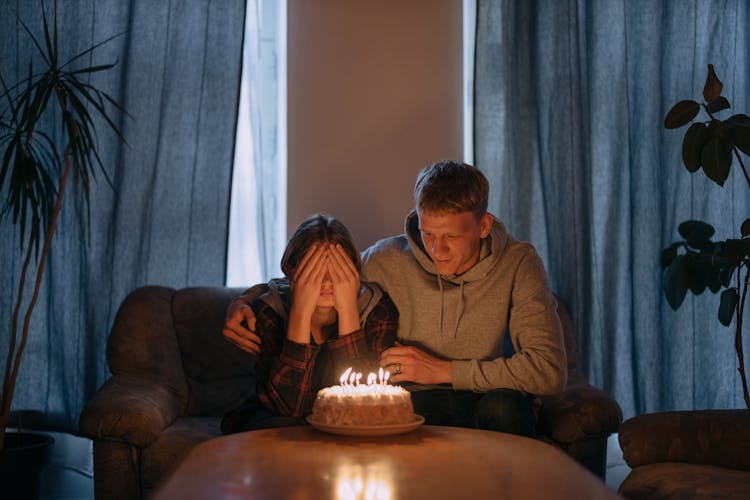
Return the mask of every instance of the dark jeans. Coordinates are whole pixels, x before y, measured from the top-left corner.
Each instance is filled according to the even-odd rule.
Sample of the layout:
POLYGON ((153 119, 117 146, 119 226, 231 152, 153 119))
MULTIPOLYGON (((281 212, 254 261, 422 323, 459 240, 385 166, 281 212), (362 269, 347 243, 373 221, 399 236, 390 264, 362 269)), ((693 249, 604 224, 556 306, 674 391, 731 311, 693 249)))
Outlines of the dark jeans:
POLYGON ((270 428, 300 425, 305 425, 304 419, 300 418, 275 415, 265 408, 255 395, 244 401, 239 407, 232 410, 224 415, 221 424, 221 429, 223 434, 229 434, 246 431, 270 428))
POLYGON ((498 389, 483 393, 437 389, 433 390, 415 391, 411 393, 415 413, 424 416, 425 424, 467 427, 504 432, 529 437, 536 437, 536 414, 534 410, 532 397, 510 389, 498 389))

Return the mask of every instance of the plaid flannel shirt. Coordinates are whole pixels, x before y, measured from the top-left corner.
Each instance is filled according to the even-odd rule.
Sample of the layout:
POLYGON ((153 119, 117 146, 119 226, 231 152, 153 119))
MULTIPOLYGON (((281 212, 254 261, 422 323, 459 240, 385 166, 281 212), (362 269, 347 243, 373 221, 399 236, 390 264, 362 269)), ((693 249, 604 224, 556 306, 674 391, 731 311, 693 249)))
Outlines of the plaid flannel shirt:
POLYGON ((335 334, 318 346, 311 337, 311 344, 300 344, 287 339, 283 320, 269 305, 259 299, 253 302, 252 307, 256 316, 256 334, 262 338, 260 355, 256 368, 258 383, 258 396, 263 405, 272 412, 284 416, 303 417, 309 413, 318 389, 339 383, 338 379, 345 369, 351 366, 354 371, 363 373, 365 379, 370 372, 378 372, 380 353, 395 343, 398 324, 398 311, 389 296, 385 293, 366 318, 364 328, 342 337, 335 334))

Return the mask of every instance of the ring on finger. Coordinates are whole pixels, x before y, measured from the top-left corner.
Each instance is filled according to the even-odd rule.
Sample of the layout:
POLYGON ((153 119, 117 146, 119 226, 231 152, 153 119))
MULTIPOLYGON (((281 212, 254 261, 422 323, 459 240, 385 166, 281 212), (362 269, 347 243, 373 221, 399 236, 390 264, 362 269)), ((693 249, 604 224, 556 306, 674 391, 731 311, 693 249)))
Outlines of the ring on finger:
POLYGON ((396 375, 401 373, 401 363, 395 363, 394 366, 394 374, 396 374, 396 375))

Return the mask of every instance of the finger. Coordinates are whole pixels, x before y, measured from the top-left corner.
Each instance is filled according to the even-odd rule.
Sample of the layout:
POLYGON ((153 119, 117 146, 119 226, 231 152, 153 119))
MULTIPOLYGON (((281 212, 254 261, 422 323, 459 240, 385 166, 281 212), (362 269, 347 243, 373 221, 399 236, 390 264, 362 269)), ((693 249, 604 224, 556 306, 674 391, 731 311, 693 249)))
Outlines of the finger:
POLYGON ((260 350, 260 338, 252 332, 246 337, 231 329, 225 328, 222 332, 225 339, 241 349, 252 354, 259 354, 260 350))
POLYGON ((337 244, 335 247, 336 251, 336 254, 340 257, 339 260, 341 263, 343 268, 347 270, 354 275, 359 275, 359 271, 357 270, 356 266, 352 260, 346 252, 341 244, 337 244))
POLYGON ((325 255, 325 249, 323 245, 319 245, 315 244, 304 256, 294 273, 294 281, 300 283, 308 281, 312 275, 316 273, 321 261, 325 255))
POLYGON ((315 253, 319 246, 317 243, 313 243, 303 256, 297 264, 296 269, 302 269, 306 267, 307 263, 312 257, 315 253))
POLYGON ((253 313, 253 315, 245 315, 245 321, 247 325, 247 329, 252 332, 255 332, 256 328, 256 318, 253 313))
POLYGON ((314 284, 318 284, 322 283, 324 277, 329 265, 329 261, 328 254, 327 250, 323 249, 322 250, 317 260, 313 263, 310 271, 309 278, 314 284))
POLYGON ((335 267, 336 275, 339 281, 346 279, 347 275, 351 275, 350 269, 347 265, 347 262, 351 262, 349 258, 345 256, 343 256, 337 247, 333 247, 330 251, 331 258, 333 263, 333 267, 335 267))
POLYGON ((329 251, 328 270, 334 283, 339 283, 344 280, 344 275, 341 263, 337 254, 334 250, 329 251))
POLYGON ((406 360, 406 356, 402 353, 400 348, 390 348, 385 350, 381 353, 380 360, 380 365, 385 368, 390 365, 394 364, 398 362, 402 362, 402 363, 406 360))

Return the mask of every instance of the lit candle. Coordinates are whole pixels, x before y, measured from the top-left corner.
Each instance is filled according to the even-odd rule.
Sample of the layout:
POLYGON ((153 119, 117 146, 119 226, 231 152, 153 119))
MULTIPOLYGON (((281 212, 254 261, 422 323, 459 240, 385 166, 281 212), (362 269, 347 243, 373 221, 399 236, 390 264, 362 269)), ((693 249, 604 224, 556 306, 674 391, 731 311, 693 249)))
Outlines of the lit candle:
POLYGON ((342 386, 346 385, 346 382, 348 378, 350 373, 351 373, 352 369, 353 368, 349 367, 340 378, 340 382, 342 386))

